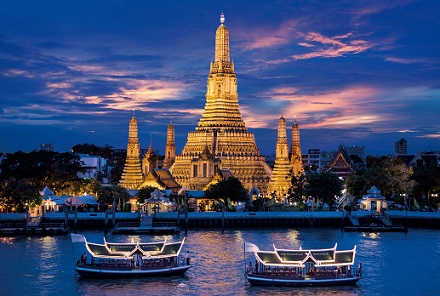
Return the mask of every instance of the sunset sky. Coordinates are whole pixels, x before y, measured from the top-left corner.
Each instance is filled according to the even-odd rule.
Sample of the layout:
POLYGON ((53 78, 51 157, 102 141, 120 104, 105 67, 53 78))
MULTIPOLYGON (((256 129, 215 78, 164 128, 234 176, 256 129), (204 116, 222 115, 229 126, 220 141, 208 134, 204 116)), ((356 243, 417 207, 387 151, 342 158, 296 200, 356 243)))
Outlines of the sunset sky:
POLYGON ((173 1, 109 0, 43 1, 0 1, 0 152, 30 151, 39 148, 41 143, 52 143, 56 151, 68 151, 75 144, 86 143, 126 148, 129 122, 134 110, 138 123, 141 148, 148 148, 151 139, 155 150, 164 153, 167 126, 171 119, 175 127, 177 154, 183 148, 189 131, 194 131, 203 110, 210 61, 214 58, 214 39, 221 11, 225 13, 225 25, 229 30, 231 53, 237 75, 240 110, 247 127, 253 133, 262 154, 275 153, 277 120, 283 115, 288 124, 288 138, 295 116, 300 129, 303 154, 309 149, 336 150, 340 144, 365 146, 368 154, 381 155, 394 153, 394 143, 403 137, 407 140, 409 153, 440 149, 440 1, 373 0, 357 1, 235 1, 173 1))

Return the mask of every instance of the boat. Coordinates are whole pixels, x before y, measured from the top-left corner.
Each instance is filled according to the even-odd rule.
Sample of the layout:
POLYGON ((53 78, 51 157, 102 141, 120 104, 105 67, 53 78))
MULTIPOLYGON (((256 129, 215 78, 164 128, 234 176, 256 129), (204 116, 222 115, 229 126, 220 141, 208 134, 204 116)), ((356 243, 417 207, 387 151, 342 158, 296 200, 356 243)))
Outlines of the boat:
POLYGON ((181 275, 193 266, 190 261, 189 252, 184 256, 180 255, 184 240, 177 242, 169 242, 165 241, 153 242, 131 242, 127 243, 107 242, 105 239, 103 244, 88 242, 83 235, 71 233, 72 243, 80 242, 84 243, 89 256, 84 252, 75 264, 75 271, 82 277, 88 278, 93 277, 135 277, 166 276, 181 275))
POLYGON ((294 287, 325 286, 333 286, 354 285, 362 278, 362 266, 360 262, 358 267, 354 267, 355 263, 356 246, 350 250, 337 250, 337 243, 333 248, 323 249, 278 249, 274 246, 274 251, 262 251, 254 244, 245 241, 245 253, 253 253, 255 258, 255 266, 251 260, 245 272, 245 276, 251 285, 264 286, 290 286, 294 287))

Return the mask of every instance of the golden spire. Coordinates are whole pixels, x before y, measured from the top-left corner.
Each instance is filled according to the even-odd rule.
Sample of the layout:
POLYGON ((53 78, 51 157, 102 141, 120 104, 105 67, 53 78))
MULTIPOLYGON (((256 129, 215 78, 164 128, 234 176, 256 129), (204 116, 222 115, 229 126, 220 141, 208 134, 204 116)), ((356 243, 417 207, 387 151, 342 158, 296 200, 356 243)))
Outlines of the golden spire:
POLYGON ((224 23, 225 19, 223 12, 220 17, 220 24, 216 30, 215 41, 215 59, 211 61, 207 84, 205 107, 195 132, 189 132, 187 142, 180 155, 176 155, 176 159, 170 170, 175 178, 181 185, 190 189, 203 189, 209 183, 219 170, 227 170, 241 181, 249 191, 253 186, 258 186, 260 191, 264 193, 267 187, 271 170, 260 153, 255 141, 254 135, 247 130, 239 109, 237 86, 237 79, 234 69, 234 63, 230 60, 229 32, 224 23))
POLYGON ((174 162, 175 161, 176 153, 175 138, 175 134, 174 127, 171 120, 170 121, 167 131, 167 135, 165 151, 165 156, 163 166, 166 168, 170 168, 174 162))
POLYGON ((288 152, 288 145, 286 129, 286 122, 283 116, 281 116, 278 122, 278 134, 276 146, 276 157, 273 170, 270 179, 269 187, 269 191, 276 192, 277 199, 282 199, 287 193, 290 186, 290 181, 291 177, 290 172, 290 166, 288 152))
POLYGON ((292 126, 292 140, 290 152, 290 164, 292 168, 292 171, 293 175, 298 176, 298 175, 303 173, 304 171, 302 161, 302 155, 300 141, 300 134, 299 127, 296 121, 296 117, 295 116, 295 120, 292 126))
POLYGON ((222 12, 220 20, 221 23, 216 32, 215 56, 214 62, 228 62, 228 64, 230 60, 229 45, 229 34, 228 30, 224 24, 225 18, 224 19, 224 15, 222 12))
POLYGON ((138 137, 138 128, 137 121, 133 113, 133 117, 130 119, 129 128, 129 132, 127 148, 127 156, 126 161, 120 183, 121 186, 127 189, 137 189, 143 180, 140 161, 140 147, 138 137))

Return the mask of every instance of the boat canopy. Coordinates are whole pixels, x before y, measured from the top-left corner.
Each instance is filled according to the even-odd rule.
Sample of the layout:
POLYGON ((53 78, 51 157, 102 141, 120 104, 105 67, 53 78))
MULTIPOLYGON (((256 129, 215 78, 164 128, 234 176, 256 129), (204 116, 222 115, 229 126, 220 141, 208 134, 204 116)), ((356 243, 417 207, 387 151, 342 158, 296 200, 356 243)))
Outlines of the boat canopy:
POLYGON ((354 264, 356 250, 356 246, 351 250, 342 250, 340 251, 336 250, 338 244, 335 244, 335 247, 330 249, 315 249, 305 250, 301 249, 297 250, 279 249, 274 248, 274 251, 259 251, 255 252, 256 259, 264 265, 269 266, 298 267, 303 267, 306 262, 313 262, 317 266, 325 267, 336 266, 345 266, 354 264))
POLYGON ((130 258, 136 253, 140 253, 146 257, 158 257, 156 258, 178 256, 180 252, 183 245, 184 241, 167 243, 166 241, 161 242, 145 243, 138 242, 136 243, 114 243, 106 242, 104 238, 104 244, 98 244, 89 242, 85 242, 88 252, 94 257, 123 258, 130 258))

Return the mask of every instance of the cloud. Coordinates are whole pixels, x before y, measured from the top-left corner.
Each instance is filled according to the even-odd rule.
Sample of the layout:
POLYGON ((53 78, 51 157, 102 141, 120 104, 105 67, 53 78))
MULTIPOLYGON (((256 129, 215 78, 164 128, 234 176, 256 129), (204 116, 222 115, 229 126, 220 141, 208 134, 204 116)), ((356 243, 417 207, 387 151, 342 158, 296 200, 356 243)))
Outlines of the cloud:
MULTIPOLYGON (((321 91, 318 93, 303 93, 300 89, 291 87, 285 87, 272 89, 259 95, 261 98, 270 98, 274 108, 283 111, 277 111, 267 112, 267 106, 265 114, 260 114, 261 111, 256 111, 251 108, 246 109, 246 118, 253 126, 270 128, 275 126, 274 123, 277 118, 277 113, 283 114, 285 118, 292 118, 297 117, 298 121, 302 122, 302 126, 309 129, 324 128, 344 129, 349 128, 354 128, 366 125, 375 126, 383 131, 390 131, 395 130, 394 124, 404 120, 407 114, 400 114, 390 113, 390 110, 394 110, 405 107, 398 97, 394 98, 387 97, 390 90, 369 86, 350 86, 336 90, 321 91)), ((265 102, 258 105, 263 107, 265 102)))
POLYGON ((307 43, 314 42, 313 47, 307 46, 315 50, 309 53, 297 54, 292 57, 297 60, 308 59, 320 57, 325 58, 329 58, 340 57, 349 54, 358 54, 367 50, 374 46, 374 44, 371 44, 365 40, 358 39, 352 40, 348 40, 344 43, 339 39, 347 39, 353 37, 353 35, 351 32, 346 34, 332 37, 327 37, 315 32, 310 32, 303 36, 307 43))
POLYGON ((365 2, 365 7, 363 2, 359 2, 359 6, 348 9, 349 13, 353 15, 352 21, 355 23, 359 23, 361 18, 371 15, 376 14, 382 13, 382 12, 387 10, 391 10, 399 6, 404 6, 414 1, 412 0, 396 0, 382 1, 369 1, 365 2))
POLYGON ((427 63, 429 62, 425 59, 419 58, 406 58, 390 57, 386 57, 385 60, 386 61, 403 64, 423 63, 427 63))
POLYGON ((315 45, 309 43, 303 42, 299 42, 298 45, 305 47, 314 47, 315 45))
POLYGON ((415 137, 419 138, 425 138, 436 139, 440 139, 440 132, 433 134, 429 134, 417 136, 415 137))
POLYGON ((24 70, 20 69, 9 69, 4 72, 3 71, 3 76, 8 77, 19 77, 34 78, 35 76, 34 74, 29 71, 24 70))
POLYGON ((400 130, 397 132, 402 133, 415 133, 419 131, 415 130, 411 130, 408 129, 404 130, 400 130))
POLYGON ((289 20, 281 23, 277 29, 267 28, 259 28, 252 31, 245 31, 237 32, 239 36, 240 36, 246 40, 245 44, 241 46, 242 50, 247 51, 251 51, 257 49, 278 47, 279 46, 289 44, 290 40, 294 38, 296 34, 296 30, 299 20, 298 19, 294 20, 289 20))

